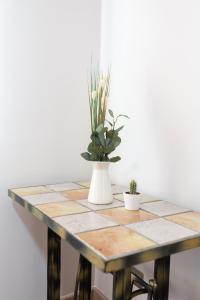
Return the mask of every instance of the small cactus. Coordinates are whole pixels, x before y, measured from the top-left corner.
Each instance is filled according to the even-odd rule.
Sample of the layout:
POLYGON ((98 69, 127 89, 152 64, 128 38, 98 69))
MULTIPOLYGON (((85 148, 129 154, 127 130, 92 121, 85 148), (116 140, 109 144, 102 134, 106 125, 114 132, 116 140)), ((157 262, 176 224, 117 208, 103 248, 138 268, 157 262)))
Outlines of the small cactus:
POLYGON ((137 194, 137 184, 135 180, 131 180, 129 186, 130 194, 137 194))

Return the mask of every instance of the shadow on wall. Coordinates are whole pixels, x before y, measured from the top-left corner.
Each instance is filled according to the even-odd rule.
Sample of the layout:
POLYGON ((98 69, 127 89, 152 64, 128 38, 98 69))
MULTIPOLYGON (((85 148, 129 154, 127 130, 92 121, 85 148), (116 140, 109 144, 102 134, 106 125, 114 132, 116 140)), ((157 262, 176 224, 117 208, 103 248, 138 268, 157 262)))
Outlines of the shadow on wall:
POLYGON ((25 226, 26 230, 27 230, 29 235, 35 243, 41 254, 44 259, 46 259, 47 255, 47 227, 39 221, 34 217, 27 211, 22 207, 16 203, 13 203, 13 206, 15 211, 25 226))
MULTIPOLYGON (((47 226, 38 220, 22 207, 16 203, 13 203, 13 207, 16 213, 24 225, 25 229, 28 231, 28 235, 34 242, 42 258, 46 263, 47 259, 47 226)), ((62 297, 65 297, 73 292, 76 276, 76 271, 77 269, 79 256, 77 251, 74 250, 69 244, 62 240, 61 247, 62 261, 61 265, 61 293, 62 297), (62 280, 62 279, 67 278, 67 280, 62 280)))

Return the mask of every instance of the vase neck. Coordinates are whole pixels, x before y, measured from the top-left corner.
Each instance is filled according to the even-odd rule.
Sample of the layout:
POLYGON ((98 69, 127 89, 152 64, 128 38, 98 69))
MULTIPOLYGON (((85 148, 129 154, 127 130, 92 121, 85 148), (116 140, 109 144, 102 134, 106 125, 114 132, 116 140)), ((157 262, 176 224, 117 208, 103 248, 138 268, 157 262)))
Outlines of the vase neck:
POLYGON ((110 162, 102 162, 96 161, 94 162, 93 163, 93 168, 96 169, 108 169, 110 162))

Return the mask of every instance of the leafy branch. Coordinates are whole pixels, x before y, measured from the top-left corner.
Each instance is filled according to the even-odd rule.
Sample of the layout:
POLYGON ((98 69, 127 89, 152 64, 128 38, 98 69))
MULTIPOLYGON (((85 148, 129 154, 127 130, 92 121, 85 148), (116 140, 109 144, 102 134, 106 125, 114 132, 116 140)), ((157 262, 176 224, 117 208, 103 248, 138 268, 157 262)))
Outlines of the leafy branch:
POLYGON ((99 124, 94 132, 92 132, 91 137, 91 142, 88 147, 88 151, 81 154, 82 157, 87 160, 92 161, 116 162, 122 159, 118 156, 116 156, 109 158, 109 155, 119 146, 121 142, 121 138, 119 137, 119 133, 123 128, 125 126, 121 126, 117 128, 116 128, 119 118, 123 117, 128 119, 128 115, 119 115, 115 117, 111 109, 108 110, 111 120, 106 120, 107 124, 108 122, 109 127, 104 127, 103 123, 99 124))

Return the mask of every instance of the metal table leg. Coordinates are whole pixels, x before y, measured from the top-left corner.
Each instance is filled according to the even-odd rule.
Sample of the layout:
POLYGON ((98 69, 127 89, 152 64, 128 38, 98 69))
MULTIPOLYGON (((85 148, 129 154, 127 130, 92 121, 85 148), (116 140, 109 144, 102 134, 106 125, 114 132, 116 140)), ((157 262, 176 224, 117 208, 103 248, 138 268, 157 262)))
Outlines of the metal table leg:
POLYGON ((155 260, 154 275, 154 276, 156 283, 157 286, 155 290, 154 300, 168 300, 169 290, 169 285, 170 267, 170 256, 168 256, 163 258, 155 260))
POLYGON ((47 300, 60 300, 60 264, 61 244, 61 238, 53 231, 49 228, 48 229, 48 256, 47 277, 47 300))
POLYGON ((131 292, 131 269, 129 268, 127 269, 121 270, 114 273, 113 276, 113 293, 112 300, 127 300, 130 298, 131 292))
POLYGON ((90 262, 85 258, 81 255, 80 254, 78 270, 77 275, 75 289, 74 296, 74 300, 90 300, 91 298, 91 275, 92 267, 90 262))

